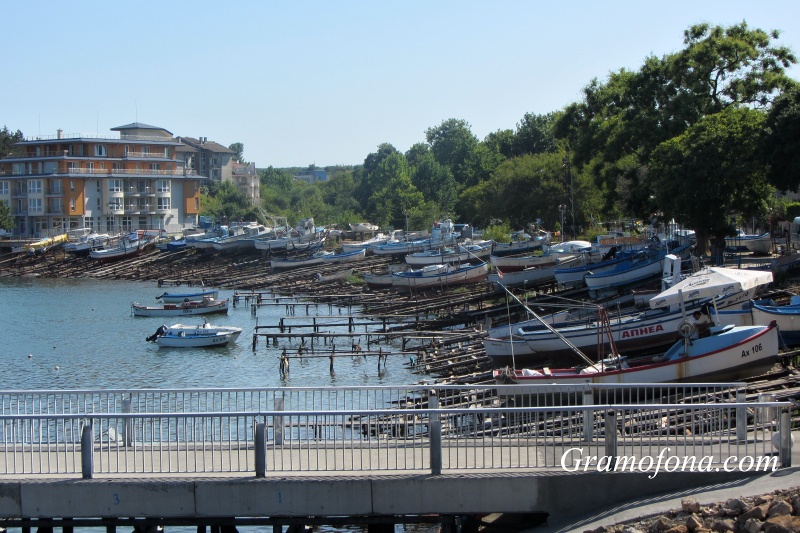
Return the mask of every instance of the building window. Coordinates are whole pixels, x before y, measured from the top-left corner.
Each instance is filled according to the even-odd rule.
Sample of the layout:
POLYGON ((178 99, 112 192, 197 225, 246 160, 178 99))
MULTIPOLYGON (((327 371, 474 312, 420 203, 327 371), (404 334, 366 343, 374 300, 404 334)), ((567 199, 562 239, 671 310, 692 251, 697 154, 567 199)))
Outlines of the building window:
POLYGON ((70 198, 70 211, 73 212, 76 210, 76 201, 73 197, 71 200, 70 198))
POLYGON ((47 174, 56 174, 58 171, 58 162, 54 162, 50 161, 52 162, 45 162, 44 165, 44 173, 47 174))
POLYGON ((199 205, 199 198, 196 197, 194 200, 195 200, 195 211, 199 211, 200 206, 199 205))
POLYGON ((96 189, 99 194, 101 191, 101 181, 99 178, 97 181, 97 187, 96 189))
POLYGON ((150 146, 142 146, 142 156, 145 157, 149 157, 150 155, 150 146))
POLYGON ((28 183, 28 194, 41 194, 42 190, 42 180, 29 180, 28 183))
POLYGON ((157 183, 157 192, 163 193, 167 193, 170 192, 170 181, 168 180, 158 180, 157 183))
POLYGON ((8 195, 9 193, 9 182, 7 181, 0 181, 0 195, 8 195))
POLYGON ((103 157, 107 156, 106 147, 105 145, 101 145, 97 144, 95 145, 94 146, 94 155, 99 157, 103 157))
POLYGON ((122 180, 115 179, 111 179, 110 181, 109 179, 109 192, 122 192, 122 180))
POLYGON ((35 213, 42 212, 42 198, 28 198, 28 212, 35 213))
POLYGON ((170 208, 170 198, 168 197, 161 197, 157 198, 157 206, 158 210, 169 210, 170 208))
POLYGON ((21 175, 25 174, 25 164, 23 163, 13 163, 12 166, 12 174, 15 175, 21 175))
POLYGON ((60 198, 51 198, 49 204, 49 209, 51 213, 62 213, 62 199, 60 198))
POLYGON ((158 173, 158 172, 160 169, 160 164, 156 163, 151 163, 150 165, 150 169, 152 173, 158 173))
POLYGON ((71 179, 70 182, 70 191, 73 192, 75 191, 75 185, 74 180, 71 179))
POLYGON ((98 197, 96 200, 96 209, 98 212, 102 211, 102 199, 98 197))
POLYGON ((122 225, 124 232, 128 232, 132 231, 132 217, 128 216, 124 216, 123 218, 122 216, 122 225))

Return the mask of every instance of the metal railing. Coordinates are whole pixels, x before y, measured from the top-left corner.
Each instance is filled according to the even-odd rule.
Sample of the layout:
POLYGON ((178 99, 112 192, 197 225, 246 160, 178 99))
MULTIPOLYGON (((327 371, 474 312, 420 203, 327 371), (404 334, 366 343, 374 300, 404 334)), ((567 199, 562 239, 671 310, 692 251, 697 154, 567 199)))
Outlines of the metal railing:
POLYGON ((744 388, 734 385, 608 387, 544 386, 452 387, 384 387, 301 389, 226 389, 102 391, 16 391, 0 393, 0 475, 93 475, 234 473, 264 476, 268 472, 423 472, 552 469, 570 470, 602 467, 588 463, 591 456, 632 471, 650 471, 663 463, 662 468, 689 463, 698 468, 790 466, 790 404, 785 402, 744 402, 744 388), (730 463, 746 457, 751 463, 730 463))

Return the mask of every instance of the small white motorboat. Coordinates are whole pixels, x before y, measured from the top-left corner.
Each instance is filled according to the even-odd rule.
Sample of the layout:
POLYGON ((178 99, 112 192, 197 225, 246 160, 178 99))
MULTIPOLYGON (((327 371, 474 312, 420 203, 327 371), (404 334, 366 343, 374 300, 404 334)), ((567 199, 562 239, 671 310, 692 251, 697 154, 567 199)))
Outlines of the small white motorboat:
POLYGON ((161 325, 154 334, 145 339, 149 342, 154 342, 160 346, 173 347, 195 347, 226 346, 234 343, 241 333, 243 328, 232 326, 213 326, 206 321, 199 325, 187 325, 178 323, 171 326, 161 325))

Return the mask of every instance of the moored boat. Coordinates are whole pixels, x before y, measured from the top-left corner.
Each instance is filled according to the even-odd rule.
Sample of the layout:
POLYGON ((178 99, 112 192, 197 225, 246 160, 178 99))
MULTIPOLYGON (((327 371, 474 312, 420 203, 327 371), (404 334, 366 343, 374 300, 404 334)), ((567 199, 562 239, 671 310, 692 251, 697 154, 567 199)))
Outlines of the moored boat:
POLYGON ((200 325, 175 324, 171 326, 161 325, 153 335, 147 337, 147 341, 156 343, 160 346, 177 347, 191 347, 224 346, 234 343, 241 333, 243 328, 232 326, 214 326, 205 321, 200 325))
POLYGON ((485 280, 488 273, 488 263, 483 262, 477 265, 471 265, 456 267, 448 264, 438 265, 429 265, 417 270, 411 269, 407 271, 392 274, 392 286, 400 290, 413 290, 473 283, 485 280))
POLYGON ((115 260, 136 255, 153 243, 149 238, 139 238, 138 234, 134 232, 120 238, 115 245, 107 248, 102 248, 94 249, 89 252, 89 258, 102 261, 115 260))
POLYGON ((217 299, 219 292, 217 289, 204 289, 200 291, 181 293, 173 293, 165 292, 155 298, 165 303, 181 303, 187 301, 201 301, 205 298, 210 299, 217 299))
POLYGON ((161 306, 149 306, 141 305, 135 302, 131 304, 132 316, 151 317, 180 316, 185 315, 197 315, 219 313, 227 313, 229 306, 229 299, 219 300, 205 298, 199 301, 184 302, 177 304, 172 304, 166 303, 161 306))

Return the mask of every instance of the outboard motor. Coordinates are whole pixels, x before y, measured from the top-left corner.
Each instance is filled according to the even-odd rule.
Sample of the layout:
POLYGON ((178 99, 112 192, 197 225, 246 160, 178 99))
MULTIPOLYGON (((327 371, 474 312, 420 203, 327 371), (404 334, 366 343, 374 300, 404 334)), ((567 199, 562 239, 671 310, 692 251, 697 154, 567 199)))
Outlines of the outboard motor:
POLYGON ((165 335, 168 329, 166 325, 161 325, 156 331, 153 335, 147 337, 145 341, 151 342, 155 341, 158 337, 165 335))

